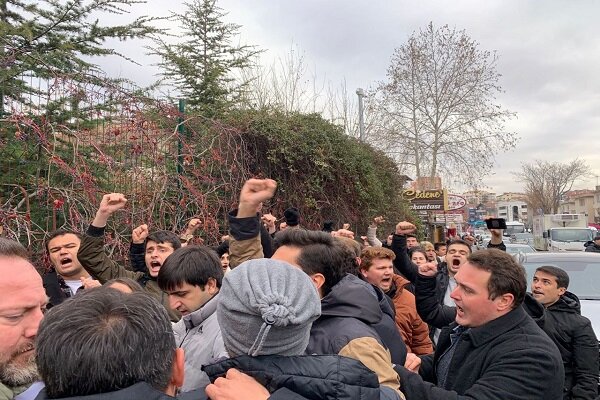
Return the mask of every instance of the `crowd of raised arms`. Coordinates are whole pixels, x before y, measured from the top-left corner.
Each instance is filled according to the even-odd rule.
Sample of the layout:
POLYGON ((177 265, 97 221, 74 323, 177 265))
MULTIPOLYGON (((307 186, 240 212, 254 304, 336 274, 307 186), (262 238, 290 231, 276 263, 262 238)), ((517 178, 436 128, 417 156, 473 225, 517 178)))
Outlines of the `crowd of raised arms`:
POLYGON ((229 234, 217 248, 194 244, 194 234, 201 221, 192 218, 182 236, 169 231, 149 232, 147 224, 133 229, 129 265, 120 265, 104 251, 105 226, 111 215, 127 206, 127 197, 118 193, 104 194, 94 218, 85 232, 55 231, 44 242, 53 268, 40 276, 23 246, 15 241, 0 237, 0 399, 216 399, 419 399, 527 400, 598 399, 599 348, 589 320, 579 314, 577 296, 568 291, 569 276, 555 266, 540 266, 532 277, 530 294, 524 268, 505 251, 501 231, 494 229, 487 249, 476 249, 471 240, 454 239, 442 243, 418 242, 415 225, 401 220, 391 235, 378 236, 377 227, 385 221, 377 215, 365 235, 356 240, 349 226, 334 231, 330 222, 320 232, 303 228, 298 210, 290 206, 284 213, 285 222, 276 228, 276 217, 261 213, 263 202, 275 196, 276 182, 269 179, 249 179, 240 192, 238 208, 227 214, 229 234))

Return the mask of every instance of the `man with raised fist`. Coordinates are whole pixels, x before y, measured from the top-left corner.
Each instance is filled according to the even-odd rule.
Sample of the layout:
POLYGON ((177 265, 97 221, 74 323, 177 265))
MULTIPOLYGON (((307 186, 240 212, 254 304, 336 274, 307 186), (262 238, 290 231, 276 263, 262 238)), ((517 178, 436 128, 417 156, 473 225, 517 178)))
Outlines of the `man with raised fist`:
POLYGON ((104 195, 94 219, 83 237, 77 255, 81 264, 92 276, 103 284, 108 280, 125 277, 137 281, 150 294, 159 300, 166 308, 172 321, 179 320, 180 314, 169 307, 168 296, 158 287, 156 280, 159 271, 166 258, 177 249, 181 247, 181 242, 175 233, 167 231, 157 231, 150 234, 147 233, 147 226, 142 225, 134 230, 134 243, 144 237, 145 254, 144 256, 147 272, 128 270, 109 258, 104 251, 104 233, 107 222, 111 215, 125 207, 127 200, 123 194, 117 193, 113 193, 104 195))

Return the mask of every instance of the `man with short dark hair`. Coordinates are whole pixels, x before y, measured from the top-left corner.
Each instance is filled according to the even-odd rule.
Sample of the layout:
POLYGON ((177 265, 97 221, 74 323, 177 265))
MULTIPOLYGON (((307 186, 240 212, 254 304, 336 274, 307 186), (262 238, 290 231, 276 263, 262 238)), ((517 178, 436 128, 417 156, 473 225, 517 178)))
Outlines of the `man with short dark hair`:
MULTIPOLYGON (((445 261, 440 264, 435 265, 431 263, 438 272, 435 278, 434 298, 427 298, 431 300, 435 299, 436 304, 450 306, 454 306, 454 302, 449 294, 456 288, 456 282, 454 277, 467 260, 472 251, 471 246, 463 240, 457 239, 448 243, 445 261)), ((406 278, 411 282, 416 285, 419 274, 417 265, 412 262, 406 251, 407 239, 407 235, 411 234, 416 231, 416 226, 406 221, 402 221, 397 224, 395 233, 393 236, 391 248, 395 254, 394 267, 406 278)), ((415 291, 417 310, 425 322, 430 323, 431 316, 421 310, 422 302, 419 291, 415 291)), ((430 329, 430 336, 433 342, 436 343, 440 333, 440 329, 430 329)))
POLYGON ((223 276, 223 272, 220 261, 213 250, 205 246, 196 246, 192 245, 177 250, 166 259, 159 272, 157 281, 159 288, 168 294, 170 307, 183 315, 182 319, 173 326, 176 341, 179 347, 183 348, 186 354, 185 371, 185 378, 181 391, 186 392, 197 389, 203 389, 210 383, 207 375, 201 369, 202 365, 211 363, 220 358, 227 357, 216 313, 223 276))
POLYGON ((150 294, 159 300, 165 307, 172 321, 176 322, 181 317, 180 313, 170 308, 168 302, 168 296, 157 286, 156 279, 160 269, 166 258, 177 249, 181 247, 181 242, 175 233, 166 231, 158 231, 148 234, 145 240, 145 254, 146 272, 136 272, 128 270, 109 258, 104 251, 104 233, 107 222, 111 215, 125 207, 127 200, 121 193, 113 193, 104 195, 94 219, 83 237, 77 256, 81 264, 92 276, 103 284, 109 280, 126 277, 136 281, 150 294))
POLYGON ((406 239, 406 244, 407 250, 411 250, 410 249, 415 247, 419 247, 419 243, 416 234, 412 233, 408 233, 405 235, 406 239))
POLYGON ((435 243, 434 244, 434 249, 436 253, 440 263, 442 262, 444 257, 445 257, 447 250, 447 244, 444 242, 437 242, 435 243))
POLYGON ((450 295, 456 304, 456 322, 443 329, 434 356, 425 356, 418 375, 399 368, 403 391, 408 399, 473 399, 482 400, 503 399, 562 400, 562 378, 564 371, 559 352, 555 345, 528 315, 521 306, 526 294, 526 279, 524 270, 508 253, 495 249, 487 249, 473 253, 455 275, 457 286, 450 295))
POLYGON ((36 360, 39 372, 46 386, 36 400, 77 398, 106 399, 135 399, 158 400, 172 399, 183 380, 183 350, 176 346, 167 313, 156 299, 143 292, 126 294, 114 289, 102 287, 93 289, 73 298, 49 311, 41 325, 38 335, 36 360))
POLYGON ((0 237, 0 400, 11 400, 20 395, 27 395, 32 399, 40 388, 34 384, 39 378, 35 362, 35 340, 40 322, 46 307, 47 299, 40 276, 28 259, 27 251, 22 245, 15 241, 0 237))
POLYGON ((90 275, 83 267, 77 258, 77 254, 81 241, 81 235, 75 231, 67 230, 58 230, 50 233, 46 239, 45 245, 49 260, 52 265, 52 269, 43 275, 44 286, 50 299, 50 305, 55 305, 59 304, 66 299, 73 296, 81 289, 88 287, 99 285, 99 282, 94 282, 90 275))
POLYGON ((565 370, 564 387, 564 400, 575 400, 594 399, 598 392, 598 341, 589 320, 581 315, 579 298, 567 290, 569 283, 569 276, 564 270, 553 266, 543 266, 536 269, 531 285, 533 297, 546 307, 546 323, 553 326, 553 331, 548 333, 559 349, 562 357, 565 370))

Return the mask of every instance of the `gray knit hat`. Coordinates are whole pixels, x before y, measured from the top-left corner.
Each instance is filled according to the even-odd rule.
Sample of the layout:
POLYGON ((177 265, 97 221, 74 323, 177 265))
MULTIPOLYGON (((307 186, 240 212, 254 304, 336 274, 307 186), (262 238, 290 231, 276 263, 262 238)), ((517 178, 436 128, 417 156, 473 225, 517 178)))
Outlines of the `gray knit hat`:
POLYGON ((226 274, 221 287, 217 315, 225 347, 231 357, 247 354, 252 356, 263 355, 302 355, 308 344, 312 322, 320 316, 321 310, 320 298, 315 287, 308 276, 302 270, 282 261, 270 259, 258 259, 245 262, 226 274))

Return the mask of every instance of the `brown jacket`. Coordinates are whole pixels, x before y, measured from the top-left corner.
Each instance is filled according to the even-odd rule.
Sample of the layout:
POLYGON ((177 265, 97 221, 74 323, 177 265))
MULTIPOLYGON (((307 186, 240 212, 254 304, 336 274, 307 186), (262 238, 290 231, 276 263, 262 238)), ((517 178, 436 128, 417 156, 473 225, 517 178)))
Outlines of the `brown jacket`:
POLYGON ((396 287, 396 290, 392 297, 396 313, 395 321, 399 328, 403 339, 409 351, 419 355, 424 355, 433 353, 433 348, 432 343, 429 337, 429 330, 428 326, 421 318, 417 312, 415 298, 414 294, 404 288, 410 283, 407 279, 394 273, 393 282, 396 287))

